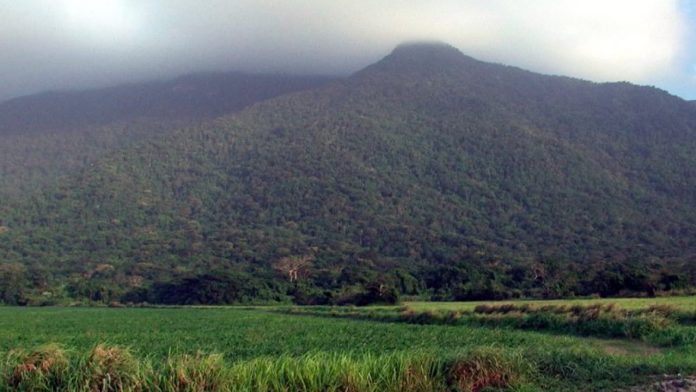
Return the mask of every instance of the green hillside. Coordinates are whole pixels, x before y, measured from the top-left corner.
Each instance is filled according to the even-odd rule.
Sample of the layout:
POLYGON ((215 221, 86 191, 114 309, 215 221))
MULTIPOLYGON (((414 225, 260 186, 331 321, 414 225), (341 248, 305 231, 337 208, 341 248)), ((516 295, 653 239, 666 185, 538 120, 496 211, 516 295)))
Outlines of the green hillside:
POLYGON ((545 76, 502 65, 480 62, 438 43, 399 46, 391 55, 346 79, 325 86, 268 100, 209 124, 150 139, 115 152, 18 207, 3 209, 0 255, 6 276, 20 277, 24 286, 11 289, 28 297, 40 292, 99 300, 204 303, 291 299, 314 303, 390 300, 396 293, 458 299, 636 293, 689 288, 696 283, 696 111, 691 104, 657 89, 621 83, 597 84, 569 78, 545 76))
POLYGON ((164 135, 183 127, 194 126, 219 116, 240 110, 256 102, 276 96, 319 86, 330 80, 326 77, 310 76, 248 74, 234 73, 193 74, 165 81, 128 84, 95 90, 50 92, 22 97, 0 103, 0 199, 12 202, 48 185, 56 184, 61 177, 72 173, 113 151, 153 136, 164 135))

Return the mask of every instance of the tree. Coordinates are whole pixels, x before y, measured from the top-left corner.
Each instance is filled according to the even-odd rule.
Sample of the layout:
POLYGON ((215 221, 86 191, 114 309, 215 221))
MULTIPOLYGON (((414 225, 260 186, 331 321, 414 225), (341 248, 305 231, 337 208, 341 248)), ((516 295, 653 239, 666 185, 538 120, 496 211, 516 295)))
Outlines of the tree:
POLYGON ((24 291, 26 276, 26 272, 24 267, 18 264, 0 264, 0 302, 10 305, 25 305, 27 302, 24 291))
POLYGON ((157 303, 186 305, 209 304, 228 304, 236 302, 240 299, 241 284, 232 276, 221 274, 207 274, 187 277, 179 281, 154 284, 151 301, 157 303))
POLYGON ((274 268, 288 276, 289 282, 297 282, 300 277, 306 276, 314 259, 314 255, 308 254, 309 255, 297 256, 292 256, 284 257, 274 264, 274 268))

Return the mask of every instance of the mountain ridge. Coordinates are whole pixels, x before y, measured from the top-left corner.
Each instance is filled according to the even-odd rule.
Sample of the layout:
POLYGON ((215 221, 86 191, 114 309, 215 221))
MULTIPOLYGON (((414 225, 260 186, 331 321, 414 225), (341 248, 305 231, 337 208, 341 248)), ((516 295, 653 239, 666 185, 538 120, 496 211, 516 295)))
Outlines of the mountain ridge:
POLYGON ((52 92, 18 98, 0 104, 0 198, 8 200, 20 199, 93 162, 102 155, 145 139, 169 133, 177 129, 194 126, 224 114, 237 111, 258 101, 291 92, 318 86, 333 80, 329 77, 317 76, 270 75, 229 72, 225 73, 192 74, 165 81, 129 84, 106 88, 66 92, 52 92))
POLYGON ((239 72, 211 72, 183 75, 169 80, 124 84, 108 87, 82 90, 50 91, 11 99, 0 103, 0 134, 31 131, 100 125, 116 121, 131 120, 140 117, 178 117, 211 118, 236 110, 249 104, 281 94, 319 85, 335 78, 334 77, 309 75, 255 74, 239 72), (26 117, 32 117, 31 122, 26 117))

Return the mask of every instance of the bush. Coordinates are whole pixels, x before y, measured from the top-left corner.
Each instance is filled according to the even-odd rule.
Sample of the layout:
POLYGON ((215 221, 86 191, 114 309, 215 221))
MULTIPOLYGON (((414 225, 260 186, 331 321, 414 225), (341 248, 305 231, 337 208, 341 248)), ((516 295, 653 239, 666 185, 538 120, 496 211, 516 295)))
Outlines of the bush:
POLYGON ((10 374, 5 376, 12 390, 43 391, 48 391, 55 390, 65 383, 67 375, 68 362, 64 350, 55 345, 49 345, 40 348, 28 354, 24 354, 20 352, 11 353, 12 361, 20 362, 13 367, 10 374))
POLYGON ((166 386, 167 390, 196 392, 201 391, 217 391, 223 389, 225 382, 225 364, 221 355, 217 354, 204 355, 200 353, 194 356, 186 355, 176 358, 169 358, 164 372, 159 383, 161 387, 166 386))
POLYGON ((485 390, 489 388, 506 388, 511 386, 520 382, 522 378, 522 372, 517 363, 505 357, 499 352, 491 350, 478 350, 469 354, 465 359, 455 360, 449 365, 448 378, 449 384, 460 391, 473 392, 477 392, 485 390))
POLYGON ((85 376, 84 385, 87 385, 89 390, 105 392, 129 390, 137 387, 142 379, 139 375, 139 369, 138 362, 127 349, 116 347, 108 347, 104 345, 96 345, 87 358, 83 368, 86 372, 85 376))
POLYGON ((336 305, 350 305, 363 306, 379 304, 384 305, 394 305, 398 303, 399 299, 398 291, 394 287, 381 283, 373 283, 364 288, 359 291, 347 292, 340 296, 336 301, 336 305))

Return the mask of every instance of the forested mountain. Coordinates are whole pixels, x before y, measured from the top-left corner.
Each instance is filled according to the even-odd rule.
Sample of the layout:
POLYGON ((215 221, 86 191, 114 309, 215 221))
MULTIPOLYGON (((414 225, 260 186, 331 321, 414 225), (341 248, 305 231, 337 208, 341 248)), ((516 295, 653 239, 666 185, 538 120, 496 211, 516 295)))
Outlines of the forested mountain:
POLYGON ((47 184, 54 183, 58 177, 92 162, 104 154, 151 136, 159 135, 241 109, 256 102, 287 93, 319 86, 331 79, 326 77, 312 76, 266 75, 235 73, 211 73, 189 75, 167 81, 130 84, 107 88, 82 91, 50 92, 18 98, 0 103, 0 199, 17 199, 47 184))
POLYGON ((319 76, 248 74, 237 72, 222 73, 206 73, 186 75, 172 80, 128 84, 105 88, 82 91, 56 91, 16 98, 0 104, 0 135, 49 131, 55 133, 66 130, 146 118, 171 119, 211 118, 240 109, 253 103, 283 94, 317 86, 331 79, 319 76))
POLYGON ((55 293, 63 282, 67 295, 92 299, 184 303, 293 299, 300 303, 359 303, 396 294, 425 294, 440 298, 500 298, 508 296, 616 295, 626 291, 648 293, 696 286, 696 112, 692 104, 657 89, 622 83, 597 84, 570 78, 545 76, 506 66, 477 61, 444 44, 401 45, 385 58, 344 80, 266 101, 208 124, 143 141, 113 153, 19 207, 3 210, 0 257, 28 288, 55 293))

